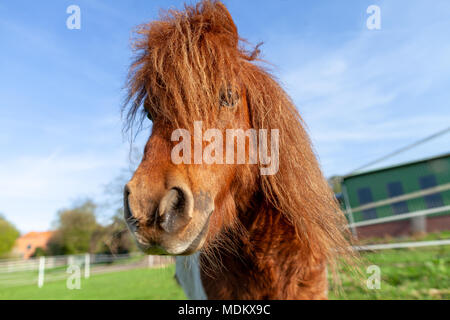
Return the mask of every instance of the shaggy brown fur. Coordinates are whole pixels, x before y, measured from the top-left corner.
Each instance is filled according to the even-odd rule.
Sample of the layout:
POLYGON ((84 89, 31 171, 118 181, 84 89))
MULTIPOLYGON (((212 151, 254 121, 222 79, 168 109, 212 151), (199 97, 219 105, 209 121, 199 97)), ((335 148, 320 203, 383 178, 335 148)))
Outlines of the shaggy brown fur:
MULTIPOLYGON (((280 165, 278 173, 272 176, 260 176, 257 166, 245 165, 200 167, 196 170, 210 170, 214 173, 211 178, 217 189, 214 200, 215 210, 211 218, 206 242, 202 249, 201 261, 203 282, 209 298, 278 299, 321 299, 327 296, 326 266, 333 266, 337 257, 350 255, 346 222, 320 169, 301 119, 292 101, 270 73, 257 64, 258 48, 251 52, 245 50, 230 14, 222 3, 214 1, 203 1, 194 6, 186 6, 184 11, 169 10, 158 20, 140 27, 135 45, 137 56, 130 68, 127 125, 131 128, 140 111, 150 114, 153 120, 153 132, 146 149, 146 154, 137 175, 142 178, 149 174, 148 163, 151 153, 167 158, 168 153, 160 154, 151 142, 158 134, 160 139, 170 141, 171 130, 178 128, 192 129, 194 120, 202 120, 205 128, 279 129, 280 133, 280 165), (226 87, 240 96, 238 109, 232 112, 219 107, 218 100, 226 87)), ((200 174, 189 174, 190 187, 194 190, 204 182, 205 176, 200 174)))

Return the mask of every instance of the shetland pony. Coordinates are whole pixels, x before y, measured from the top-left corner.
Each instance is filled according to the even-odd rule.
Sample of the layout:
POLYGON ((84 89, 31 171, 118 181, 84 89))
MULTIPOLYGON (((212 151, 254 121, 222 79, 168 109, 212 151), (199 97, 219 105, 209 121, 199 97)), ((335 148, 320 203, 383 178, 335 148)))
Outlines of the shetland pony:
MULTIPOLYGON (((161 15, 160 19, 139 27, 134 45, 135 59, 130 67, 127 98, 124 109, 127 129, 131 129, 136 121, 141 124, 146 116, 153 122, 152 131, 145 148, 142 162, 125 188, 124 200, 125 218, 141 249, 150 254, 177 255, 177 279, 185 286, 188 297, 215 299, 327 299, 327 267, 333 267, 338 256, 350 255, 346 222, 320 169, 301 119, 291 99, 258 59, 258 45, 252 52, 246 49, 229 12, 220 1, 202 1, 181 11, 170 10, 161 15), (279 169, 274 175, 262 175, 257 165, 246 163, 229 164, 196 162, 193 154, 183 154, 189 163, 173 163, 173 151, 179 140, 174 141, 174 132, 179 129, 193 133, 194 121, 202 121, 202 131, 213 129, 224 135, 229 130, 279 130, 279 169)), ((247 161, 252 154, 248 142, 245 147, 247 161)), ((201 140, 202 147, 206 147, 213 142, 201 140)), ((191 137, 187 143, 195 143, 191 137)))

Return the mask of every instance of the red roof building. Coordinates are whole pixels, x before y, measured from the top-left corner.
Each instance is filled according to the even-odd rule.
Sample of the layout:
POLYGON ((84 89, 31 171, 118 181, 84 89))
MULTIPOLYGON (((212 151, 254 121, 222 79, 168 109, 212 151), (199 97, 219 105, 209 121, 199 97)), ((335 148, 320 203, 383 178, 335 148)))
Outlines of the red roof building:
POLYGON ((15 243, 14 252, 18 254, 22 258, 27 259, 34 254, 35 250, 38 248, 46 249, 49 241, 53 233, 54 232, 48 231, 46 232, 30 232, 18 238, 15 243))

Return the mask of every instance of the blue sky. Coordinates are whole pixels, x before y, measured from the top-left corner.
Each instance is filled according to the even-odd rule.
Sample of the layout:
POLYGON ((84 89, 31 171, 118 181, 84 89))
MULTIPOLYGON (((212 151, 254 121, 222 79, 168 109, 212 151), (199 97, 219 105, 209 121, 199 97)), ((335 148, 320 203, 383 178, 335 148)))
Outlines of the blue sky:
MULTIPOLYGON (((130 38, 133 27, 157 17, 159 8, 180 7, 184 1, 109 1, 103 0, 75 1, 17 1, 0 1, 0 211, 22 231, 49 229, 58 209, 70 205, 76 198, 91 197, 101 202, 105 185, 116 177, 129 164, 129 145, 121 132, 120 106, 124 96, 123 87, 131 57, 130 38), (66 8, 73 3, 81 7, 81 30, 66 29, 66 8)), ((273 63, 272 70, 292 97, 306 122, 322 167, 326 176, 346 173, 363 164, 450 125, 450 2, 445 0, 423 1, 381 1, 377 0, 319 1, 277 0, 273 1, 230 0, 225 2, 233 16, 242 37, 255 44, 263 40, 263 58, 273 63), (381 30, 366 29, 367 7, 373 3, 381 8, 381 30)), ((450 151, 449 134, 383 163, 379 166, 417 159, 450 151)), ((137 141, 143 142, 147 131, 137 141)))

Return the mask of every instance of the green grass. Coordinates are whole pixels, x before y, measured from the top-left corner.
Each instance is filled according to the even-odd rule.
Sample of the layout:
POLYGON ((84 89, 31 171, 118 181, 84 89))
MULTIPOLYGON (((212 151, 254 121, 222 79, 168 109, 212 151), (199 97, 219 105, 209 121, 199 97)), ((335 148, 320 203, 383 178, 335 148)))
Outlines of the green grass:
MULTIPOLYGON (((330 291, 330 299, 450 299, 450 246, 391 250, 362 254, 362 276, 358 276, 343 267, 339 273, 342 281, 341 292, 330 291), (369 290, 366 286, 366 280, 368 276, 365 272, 368 265, 376 265, 380 267, 381 273, 381 290, 369 290)), ((81 279, 81 290, 67 290, 65 280, 46 283, 40 290, 36 285, 30 285, 8 288, 0 286, 0 300, 7 299, 102 299, 185 299, 182 289, 174 281, 174 265, 161 269, 136 269, 92 276, 88 279, 81 279)))
POLYGON ((0 288, 0 300, 28 299, 49 300, 93 300, 97 299, 116 300, 122 299, 133 300, 151 300, 172 299, 174 300, 185 299, 185 296, 181 289, 176 283, 174 279, 174 266, 160 269, 135 269, 131 270, 97 275, 93 275, 88 279, 81 279, 81 290, 69 290, 66 286, 66 280, 47 283, 41 288, 34 285, 6 288, 0 288))
POLYGON ((372 253, 367 253, 362 255, 363 265, 361 269, 363 276, 359 277, 354 273, 350 272, 345 268, 341 270, 340 274, 342 282, 342 289, 339 293, 331 292, 330 299, 366 299, 370 300, 377 299, 450 299, 450 248, 447 246, 438 247, 407 249, 389 250, 372 253), (381 273, 381 288, 378 290, 368 290, 366 284, 366 280, 369 275, 366 272, 366 267, 370 265, 375 265, 379 266, 381 273))
POLYGON ((426 241, 439 240, 450 239, 450 231, 439 231, 441 232, 429 233, 421 233, 414 235, 403 236, 397 237, 392 237, 388 236, 380 238, 369 238, 359 241, 359 245, 370 244, 377 244, 409 242, 420 241, 426 241))

